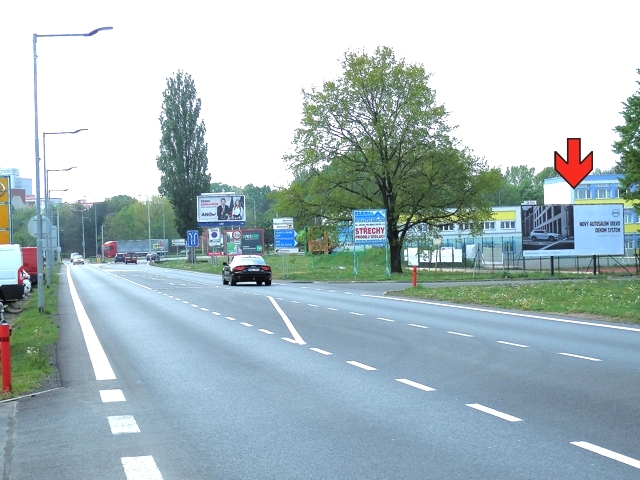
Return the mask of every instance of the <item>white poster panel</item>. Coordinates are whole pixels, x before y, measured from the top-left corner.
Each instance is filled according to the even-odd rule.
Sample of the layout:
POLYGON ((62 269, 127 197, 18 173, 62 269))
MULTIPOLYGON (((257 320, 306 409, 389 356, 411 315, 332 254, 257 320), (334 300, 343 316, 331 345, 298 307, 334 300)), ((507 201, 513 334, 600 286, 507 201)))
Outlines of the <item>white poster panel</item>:
POLYGON ((549 205, 521 206, 523 257, 532 258, 555 256, 624 255, 624 241, 623 204, 581 204, 577 205, 549 205))
POLYGON ((354 233, 354 245, 383 245, 387 243, 386 220, 386 209, 378 210, 353 210, 352 213, 354 233))
POLYGON ((197 220, 199 224, 210 225, 228 226, 235 225, 242 225, 246 222, 245 199, 245 195, 227 194, 208 194, 197 197, 197 220))

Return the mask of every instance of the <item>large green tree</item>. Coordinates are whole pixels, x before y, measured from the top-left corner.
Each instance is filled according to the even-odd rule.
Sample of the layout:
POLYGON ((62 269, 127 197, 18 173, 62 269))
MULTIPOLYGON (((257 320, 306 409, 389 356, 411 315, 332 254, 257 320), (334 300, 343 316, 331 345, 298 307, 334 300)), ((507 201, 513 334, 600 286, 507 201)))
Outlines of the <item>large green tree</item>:
MULTIPOLYGON (((619 134, 620 139, 613 144, 613 151, 621 156, 618 164, 624 176, 619 183, 623 189, 622 197, 627 200, 632 201, 638 201, 635 204, 636 211, 640 212, 640 88, 635 94, 628 98, 626 103, 623 102, 624 108, 622 114, 625 121, 623 125, 617 126, 614 130, 619 134)), ((640 69, 636 69, 639 75, 640 69)), ((640 85, 640 81, 635 82, 640 85)))
POLYGON ((387 212, 387 228, 392 272, 402 272, 402 244, 407 233, 416 224, 427 224, 432 227, 452 221, 473 222, 487 217, 491 207, 485 199, 486 190, 498 188, 500 180, 499 171, 488 169, 483 161, 461 146, 451 135, 451 128, 446 124, 447 112, 443 106, 436 103, 435 92, 427 85, 430 77, 421 65, 412 65, 397 59, 389 47, 378 47, 373 54, 346 52, 342 62, 343 76, 334 81, 324 82, 322 88, 303 92, 303 109, 302 126, 294 132, 294 154, 285 156, 298 182, 278 193, 279 209, 287 216, 303 202, 307 214, 332 222, 351 219, 351 209, 384 208, 387 212))
POLYGON ((161 127, 160 153, 157 158, 157 167, 162 172, 159 193, 169 199, 175 211, 175 225, 182 238, 186 238, 186 231, 197 227, 197 196, 205 192, 209 192, 210 176, 207 172, 208 165, 207 145, 204 139, 206 129, 203 121, 199 120, 201 108, 201 100, 197 97, 195 83, 189 74, 179 71, 172 77, 167 79, 167 87, 163 93, 164 101, 159 119, 161 127))

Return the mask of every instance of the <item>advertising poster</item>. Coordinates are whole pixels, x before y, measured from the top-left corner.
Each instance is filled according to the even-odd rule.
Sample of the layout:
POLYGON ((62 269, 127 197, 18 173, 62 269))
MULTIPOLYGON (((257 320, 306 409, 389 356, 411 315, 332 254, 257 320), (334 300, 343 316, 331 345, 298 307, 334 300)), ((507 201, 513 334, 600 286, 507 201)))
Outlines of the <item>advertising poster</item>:
POLYGON ((523 253, 524 258, 531 258, 555 256, 620 255, 624 255, 624 243, 623 204, 580 204, 578 205, 522 205, 521 210, 523 253))
POLYGON ((197 197, 197 218, 199 226, 223 226, 244 225, 246 221, 245 199, 245 195, 225 194, 208 194, 197 197))
POLYGON ((227 255, 238 255, 242 254, 247 255, 264 255, 264 231, 261 229, 252 229, 250 230, 233 230, 224 232, 224 250, 227 255))
POLYGON ((352 213, 354 233, 354 245, 385 245, 387 241, 386 222, 386 209, 379 210, 353 210, 352 213))

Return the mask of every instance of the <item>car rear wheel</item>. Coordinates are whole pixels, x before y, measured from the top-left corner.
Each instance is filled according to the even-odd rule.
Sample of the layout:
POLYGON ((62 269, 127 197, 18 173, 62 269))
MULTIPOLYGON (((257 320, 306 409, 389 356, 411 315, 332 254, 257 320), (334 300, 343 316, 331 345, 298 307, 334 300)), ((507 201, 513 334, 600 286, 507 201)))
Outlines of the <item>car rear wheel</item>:
POLYGON ((259 286, 261 286, 263 282, 261 281, 256 281, 256 284, 259 286))
POLYGON ((224 285, 228 285, 229 283, 225 278, 223 274, 222 279, 223 286, 224 285))
POLYGON ((271 280, 266 280, 265 283, 266 286, 271 286, 271 282, 272 284, 271 280))
POLYGON ((237 283, 237 282, 232 275, 230 282, 231 286, 235 286, 237 283))
POLYGON ((532 241, 536 241, 537 239, 537 237, 533 236, 531 238, 532 241))

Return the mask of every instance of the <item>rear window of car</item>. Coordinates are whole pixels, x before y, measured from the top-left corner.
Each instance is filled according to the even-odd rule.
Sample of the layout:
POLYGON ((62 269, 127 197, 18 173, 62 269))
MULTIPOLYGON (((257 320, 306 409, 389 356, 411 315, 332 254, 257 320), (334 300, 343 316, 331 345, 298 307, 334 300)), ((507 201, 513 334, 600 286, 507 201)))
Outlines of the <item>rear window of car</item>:
POLYGON ((253 257, 249 258, 245 257, 235 257, 233 261, 232 260, 232 265, 266 265, 266 264, 265 260, 261 257, 257 256, 259 257, 253 257))

